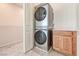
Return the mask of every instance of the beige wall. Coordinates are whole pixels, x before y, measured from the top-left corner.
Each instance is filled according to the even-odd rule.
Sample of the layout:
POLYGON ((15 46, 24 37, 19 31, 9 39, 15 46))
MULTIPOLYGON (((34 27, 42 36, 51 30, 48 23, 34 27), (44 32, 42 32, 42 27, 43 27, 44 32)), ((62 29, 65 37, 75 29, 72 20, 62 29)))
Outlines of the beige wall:
POLYGON ((52 6, 54 13, 54 29, 61 30, 76 30, 76 4, 75 3, 71 4, 73 3, 54 3, 50 5, 52 6))
POLYGON ((0 26, 22 26, 22 16, 23 16, 22 12, 23 12, 22 8, 17 7, 16 5, 6 4, 0 4, 0 26))
POLYGON ((11 44, 22 41, 22 26, 23 24, 22 25, 23 21, 22 23, 23 19, 23 9, 15 5, 11 4, 0 4, 0 47, 10 44, 11 44))

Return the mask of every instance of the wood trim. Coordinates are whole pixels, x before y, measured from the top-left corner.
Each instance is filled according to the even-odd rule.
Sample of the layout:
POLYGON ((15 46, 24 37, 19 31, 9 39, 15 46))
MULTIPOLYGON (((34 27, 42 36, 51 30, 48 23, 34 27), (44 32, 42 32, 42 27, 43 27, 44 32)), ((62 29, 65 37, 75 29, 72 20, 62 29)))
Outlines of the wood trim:
POLYGON ((77 32, 73 32, 73 42, 72 46, 73 50, 72 52, 75 57, 77 54, 77 32))
POLYGON ((66 36, 72 36, 72 32, 68 31, 56 31, 55 30, 54 35, 66 35, 64 36, 68 35, 66 36))

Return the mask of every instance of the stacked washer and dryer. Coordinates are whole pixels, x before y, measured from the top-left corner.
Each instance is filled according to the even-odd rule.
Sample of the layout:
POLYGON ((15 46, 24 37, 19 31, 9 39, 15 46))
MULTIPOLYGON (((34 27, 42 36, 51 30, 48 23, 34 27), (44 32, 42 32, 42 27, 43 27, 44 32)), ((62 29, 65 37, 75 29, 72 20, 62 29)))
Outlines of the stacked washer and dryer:
POLYGON ((35 42, 35 46, 41 49, 47 51, 45 52, 49 51, 50 47, 51 49, 52 43, 52 36, 53 22, 53 10, 51 6, 49 6, 51 5, 47 3, 45 4, 40 4, 35 7, 35 11, 34 18, 35 22, 34 20, 34 36, 35 42))

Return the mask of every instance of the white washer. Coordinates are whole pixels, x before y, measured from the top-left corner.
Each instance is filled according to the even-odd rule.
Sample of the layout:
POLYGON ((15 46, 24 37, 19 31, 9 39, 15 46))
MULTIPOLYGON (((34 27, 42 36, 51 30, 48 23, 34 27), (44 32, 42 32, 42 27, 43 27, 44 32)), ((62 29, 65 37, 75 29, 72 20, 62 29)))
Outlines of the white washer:
POLYGON ((50 35, 51 32, 49 30, 45 30, 37 29, 36 28, 34 36, 35 40, 35 46, 36 46, 46 51, 47 52, 50 48, 52 44, 51 41, 52 38, 50 37, 51 33, 50 35))

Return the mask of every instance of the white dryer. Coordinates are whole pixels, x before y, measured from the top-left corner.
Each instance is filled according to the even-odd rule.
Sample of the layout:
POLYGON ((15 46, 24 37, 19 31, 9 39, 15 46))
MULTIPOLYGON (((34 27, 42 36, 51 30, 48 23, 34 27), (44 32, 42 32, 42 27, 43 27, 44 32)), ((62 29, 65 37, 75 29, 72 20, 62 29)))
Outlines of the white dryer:
POLYGON ((53 14, 53 10, 51 6, 49 6, 51 5, 47 3, 43 4, 45 3, 41 4, 40 4, 35 7, 35 12, 34 16, 35 24, 34 22, 36 28, 37 27, 41 27, 42 25, 43 29, 45 27, 53 27, 53 17, 54 19, 53 14))

